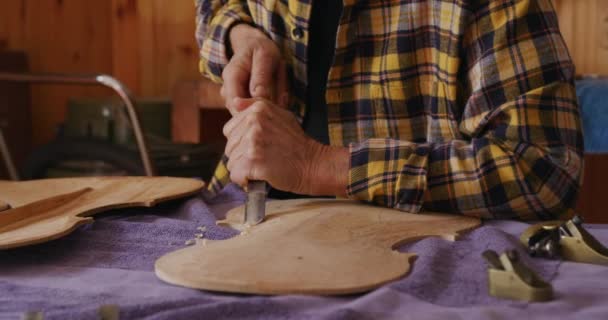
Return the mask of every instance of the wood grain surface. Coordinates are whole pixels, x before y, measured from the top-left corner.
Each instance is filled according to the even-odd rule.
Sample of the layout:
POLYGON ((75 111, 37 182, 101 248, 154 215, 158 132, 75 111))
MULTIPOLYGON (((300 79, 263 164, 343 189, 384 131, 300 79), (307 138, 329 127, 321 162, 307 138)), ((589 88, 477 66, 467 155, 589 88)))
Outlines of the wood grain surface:
POLYGON ((6 210, 10 208, 9 204, 1 200, 0 201, 0 211, 2 211, 6 210))
MULTIPOLYGON (((223 241, 202 241, 193 246, 170 253, 158 259, 155 266, 156 276, 169 283, 192 288, 228 292, 262 294, 314 294, 325 295, 348 294, 368 291, 409 274, 415 253, 400 253, 392 249, 399 244, 431 236, 453 240, 462 232, 481 225, 478 219, 461 216, 429 213, 413 214, 371 206, 348 200, 301 199, 297 200, 274 201, 267 203, 267 220, 261 224, 245 228, 239 236, 223 241)), ((229 212, 224 223, 242 229, 243 206, 229 212)))
POLYGON ((576 66, 577 74, 594 74, 608 76, 608 1, 604 0, 553 0, 554 6, 558 15, 560 30, 567 45, 571 56, 576 66))
POLYGON ((5 210, 0 213, 0 250, 36 244, 52 240, 68 234, 81 225, 94 221, 89 217, 104 210, 129 207, 149 207, 161 202, 191 195, 201 190, 204 185, 200 180, 164 177, 96 177, 94 178, 71 178, 36 180, 21 182, 0 181, 0 195, 5 202, 11 205, 12 209, 5 210))

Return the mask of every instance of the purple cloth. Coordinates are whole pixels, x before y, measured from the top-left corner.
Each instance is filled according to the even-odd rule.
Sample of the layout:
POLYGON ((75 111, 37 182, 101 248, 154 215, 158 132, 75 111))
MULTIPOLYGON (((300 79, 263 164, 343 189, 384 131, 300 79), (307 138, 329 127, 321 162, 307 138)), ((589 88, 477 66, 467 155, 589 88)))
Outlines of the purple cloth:
MULTIPOLYGON (((61 239, 37 246, 0 252, 0 319, 21 319, 26 311, 43 311, 45 319, 95 319, 101 304, 114 304, 119 307, 121 319, 415 319, 506 319, 523 318, 546 319, 564 318, 575 319, 608 319, 608 267, 529 258, 521 252, 527 263, 553 284, 557 299, 546 303, 527 303, 496 299, 487 295, 487 267, 480 254, 488 248, 500 252, 518 246, 517 235, 525 229, 526 224, 515 222, 489 222, 455 242, 429 238, 399 248, 418 254, 412 273, 407 277, 365 294, 337 297, 297 296, 260 296, 212 293, 173 286, 158 280, 153 273, 154 261, 164 254, 184 246, 185 241, 193 238, 199 226, 207 226, 206 238, 225 239, 236 235, 235 231, 214 225, 217 218, 244 201, 244 194, 235 187, 229 187, 212 200, 204 195, 189 200, 170 203, 155 208, 120 210, 98 216, 96 221, 61 239)), ((589 226, 590 231, 602 242, 608 242, 608 226, 589 226)))

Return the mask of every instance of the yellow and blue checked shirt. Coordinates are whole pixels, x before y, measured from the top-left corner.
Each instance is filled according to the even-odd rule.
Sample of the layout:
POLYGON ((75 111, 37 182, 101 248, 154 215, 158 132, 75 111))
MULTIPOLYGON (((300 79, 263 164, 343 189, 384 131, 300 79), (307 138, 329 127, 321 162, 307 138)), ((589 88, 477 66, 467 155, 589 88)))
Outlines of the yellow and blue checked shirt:
MULTIPOLYGON (((335 59, 329 74, 326 93, 330 144, 338 146, 348 146, 350 151, 349 183, 347 189, 349 197, 411 212, 426 209, 489 218, 549 219, 571 210, 576 201, 583 164, 583 146, 578 106, 573 82, 574 67, 559 31, 555 13, 549 0, 345 0, 336 40, 335 59)), ((227 62, 226 45, 229 28, 238 23, 249 23, 264 31, 279 47, 289 66, 293 111, 301 120, 306 112, 307 62, 308 34, 312 0, 197 0, 197 37, 200 47, 200 71, 217 83, 227 62)), ((230 181, 224 158, 209 187, 216 192, 230 181)))

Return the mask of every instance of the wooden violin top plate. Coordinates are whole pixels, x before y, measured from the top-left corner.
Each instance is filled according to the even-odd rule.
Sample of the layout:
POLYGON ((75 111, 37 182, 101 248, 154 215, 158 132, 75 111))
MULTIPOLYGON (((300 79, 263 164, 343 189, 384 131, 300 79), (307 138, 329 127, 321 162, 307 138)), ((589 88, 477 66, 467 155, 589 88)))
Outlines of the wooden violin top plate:
POLYGON ((110 209, 130 207, 149 207, 161 202, 195 194, 203 188, 204 182, 194 179, 163 177, 93 177, 89 178, 68 178, 35 180, 20 182, 0 181, 0 198, 12 208, 0 212, 0 249, 8 249, 40 243, 61 237, 71 232, 81 225, 92 221, 91 215, 110 209))
MULTIPOLYGON (((315 294, 326 295, 358 293, 371 290, 408 274, 415 254, 398 252, 393 250, 397 245, 429 236, 435 236, 453 240, 462 232, 481 225, 478 219, 454 215, 425 213, 413 214, 385 208, 376 207, 349 200, 299 199, 267 202, 267 219, 261 224, 244 228, 240 235, 227 240, 207 242, 199 242, 195 245, 169 253, 157 260, 155 270, 157 277, 169 283, 192 288, 228 292, 262 294, 315 294)), ((244 206, 229 211, 225 223, 241 229, 244 218, 244 206)))

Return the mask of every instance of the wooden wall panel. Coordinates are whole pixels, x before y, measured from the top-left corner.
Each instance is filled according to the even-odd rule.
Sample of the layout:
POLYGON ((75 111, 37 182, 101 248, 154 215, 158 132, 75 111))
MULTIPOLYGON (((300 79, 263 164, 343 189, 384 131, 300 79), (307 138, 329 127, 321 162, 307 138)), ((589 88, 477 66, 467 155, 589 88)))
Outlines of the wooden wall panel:
POLYGON ((155 95, 159 94, 168 95, 177 81, 184 78, 195 79, 199 77, 197 65, 198 57, 197 45, 194 37, 195 23, 195 17, 194 1, 190 0, 171 1, 161 0, 140 0, 139 26, 141 58, 141 94, 146 95, 155 95))
POLYGON ((561 31, 568 46, 573 59, 577 67, 577 74, 591 74, 608 75, 608 0, 553 0, 558 16, 561 31))
POLYGON ((141 90, 140 77, 141 72, 140 65, 141 45, 139 39, 138 10, 138 2, 131 0, 112 0, 111 17, 112 15, 112 45, 113 75, 119 79, 135 93, 140 94, 141 90))
MULTIPOLYGON (((24 50, 29 58, 32 72, 84 73, 107 73, 115 76, 129 87, 136 95, 153 96, 169 96, 173 86, 180 79, 198 79, 196 43, 194 37, 194 2, 190 0, 112 0, 94 1, 72 0, 3 0, 0 6, 0 49, 24 50)), ((98 96, 111 95, 110 91, 102 88, 38 85, 32 87, 32 105, 33 139, 35 144, 42 144, 54 136, 55 127, 64 119, 67 97, 98 96)))
MULTIPOLYGON (((0 128, 6 141, 14 163, 20 163, 26 159, 31 147, 31 123, 29 86, 25 84, 0 82, 0 128)), ((26 72, 28 69, 27 60, 23 52, 8 51, 0 50, 0 71, 9 72, 26 72)), ((8 179, 9 175, 2 161, 0 165, 0 179, 8 179)))
POLYGON ((172 90, 175 83, 180 80, 200 78, 197 66, 198 56, 197 46, 194 36, 195 25, 193 0, 185 0, 169 1, 163 0, 113 0, 113 44, 114 74, 133 89, 138 94, 146 96, 168 96, 172 90))
POLYGON ((0 50, 11 48, 19 48, 24 46, 25 40, 25 34, 26 26, 23 22, 25 19, 25 15, 26 3, 23 1, 6 1, 1 5, 0 18, 0 50))

